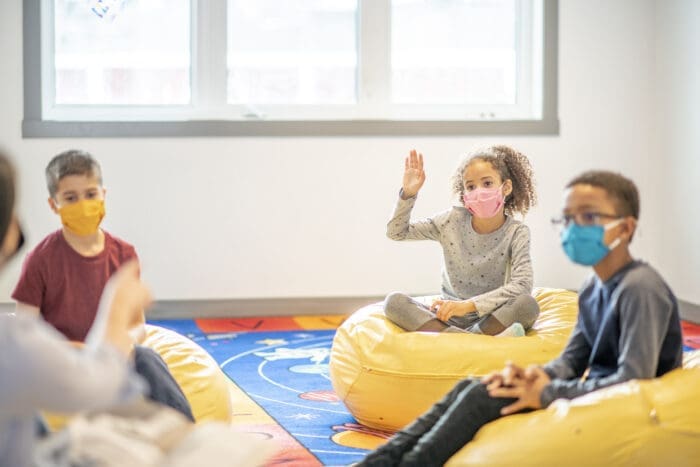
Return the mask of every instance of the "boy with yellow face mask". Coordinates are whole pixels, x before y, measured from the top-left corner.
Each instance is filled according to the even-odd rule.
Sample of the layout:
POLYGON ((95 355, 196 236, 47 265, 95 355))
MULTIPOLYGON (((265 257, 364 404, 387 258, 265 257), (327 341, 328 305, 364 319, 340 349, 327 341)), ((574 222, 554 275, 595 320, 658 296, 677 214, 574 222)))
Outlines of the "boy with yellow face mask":
MULTIPOLYGON (((48 200, 50 208, 60 216, 63 228, 48 235, 26 257, 18 283, 12 295, 17 302, 17 310, 43 316, 45 320, 72 341, 83 342, 95 318, 102 292, 108 280, 121 265, 132 259, 138 259, 134 247, 128 243, 108 233, 99 227, 105 213, 105 189, 102 185, 101 167, 89 153, 77 150, 68 150, 54 157, 46 168, 47 185, 50 196, 48 200)), ((135 369, 149 384, 151 399, 174 408, 193 420, 189 403, 159 355, 149 348, 136 345, 133 353, 135 369)), ((132 335, 137 344, 145 338, 143 314, 138 322, 134 322, 132 335)))

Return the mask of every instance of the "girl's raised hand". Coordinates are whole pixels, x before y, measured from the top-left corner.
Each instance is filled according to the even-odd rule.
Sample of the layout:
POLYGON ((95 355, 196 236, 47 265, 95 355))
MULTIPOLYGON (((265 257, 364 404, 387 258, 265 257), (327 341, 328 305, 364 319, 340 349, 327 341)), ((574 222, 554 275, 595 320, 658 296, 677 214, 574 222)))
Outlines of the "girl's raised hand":
POLYGON ((425 181, 425 173, 423 167, 423 156, 414 149, 410 151, 410 155, 405 158, 405 167, 403 179, 403 197, 406 199, 416 196, 425 181))

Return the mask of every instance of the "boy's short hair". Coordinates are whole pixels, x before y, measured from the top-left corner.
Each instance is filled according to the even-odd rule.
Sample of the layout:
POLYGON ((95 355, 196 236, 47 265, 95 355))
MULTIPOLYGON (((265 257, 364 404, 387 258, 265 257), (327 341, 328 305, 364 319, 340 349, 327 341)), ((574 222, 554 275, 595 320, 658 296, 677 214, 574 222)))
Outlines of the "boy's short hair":
POLYGON ((638 190, 634 182, 618 173, 607 171, 598 171, 594 170, 585 172, 571 180, 565 188, 570 188, 575 185, 582 184, 586 184, 604 189, 611 198, 617 209, 617 215, 624 216, 630 216, 639 220, 640 204, 638 190))
POLYGON ((102 185, 102 175, 99 163, 87 151, 71 149, 63 152, 57 155, 50 161, 45 170, 48 191, 52 198, 56 195, 60 180, 69 175, 84 175, 97 178, 100 185, 102 185))

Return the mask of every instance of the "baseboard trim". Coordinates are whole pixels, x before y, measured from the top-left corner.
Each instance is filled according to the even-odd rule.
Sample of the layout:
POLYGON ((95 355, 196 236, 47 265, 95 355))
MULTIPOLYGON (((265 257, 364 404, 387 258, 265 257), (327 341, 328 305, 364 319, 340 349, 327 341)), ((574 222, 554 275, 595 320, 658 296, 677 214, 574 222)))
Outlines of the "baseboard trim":
POLYGON ((173 319, 210 318, 265 316, 322 315, 346 315, 366 305, 382 300, 385 297, 371 296, 369 297, 342 297, 300 298, 238 299, 206 300, 168 300, 156 301, 147 313, 147 319, 173 319))
POLYGON ((679 299, 679 313, 682 319, 688 321, 698 324, 700 324, 700 304, 696 304, 680 300, 679 299))
MULTIPOLYGON (((330 314, 347 315, 363 306, 383 300, 382 296, 367 296, 363 297, 288 298, 248 299, 196 300, 163 300, 154 302, 147 315, 151 319, 180 319, 270 316, 319 315, 330 314)), ((679 311, 681 319, 700 324, 700 304, 679 300, 679 311)), ((0 303, 0 313, 14 311, 15 307, 14 303, 0 303)))
MULTIPOLYGON (((179 319, 278 316, 321 315, 348 315, 363 306, 383 300, 384 296, 364 296, 362 297, 329 297, 311 298, 313 297, 230 299, 208 300, 159 300, 154 302, 147 312, 147 319, 179 319)), ((0 303, 0 313, 15 311, 15 303, 0 303)))

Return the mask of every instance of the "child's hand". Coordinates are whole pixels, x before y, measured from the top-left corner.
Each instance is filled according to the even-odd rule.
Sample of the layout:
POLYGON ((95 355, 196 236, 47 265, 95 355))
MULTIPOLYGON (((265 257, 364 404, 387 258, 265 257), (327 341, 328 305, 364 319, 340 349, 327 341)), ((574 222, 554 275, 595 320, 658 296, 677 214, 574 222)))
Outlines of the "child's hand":
POLYGON ((403 195, 404 199, 412 198, 417 195, 425 180, 425 173, 423 169, 423 156, 415 150, 411 150, 409 155, 405 160, 405 169, 403 179, 403 195))
POLYGON ((115 322, 127 329, 145 322, 144 315, 144 309, 150 305, 151 297, 149 290, 140 280, 139 275, 139 266, 137 261, 131 260, 120 267, 110 279, 104 288, 113 287, 114 293, 112 300, 110 314, 111 321, 115 322))
POLYGON ((529 366, 524 373, 523 378, 514 380, 514 384, 510 387, 500 387, 488 390, 491 397, 508 398, 517 398, 515 402, 501 409, 501 415, 508 415, 529 408, 537 409, 541 408, 541 404, 540 400, 542 391, 551 381, 546 372, 540 366, 529 366))
POLYGON ((503 370, 490 373, 482 378, 481 382, 487 385, 487 389, 490 391, 497 388, 504 387, 511 387, 519 380, 525 379, 526 370, 508 361, 503 370))
POLYGON ((473 302, 469 301, 463 301, 441 300, 434 300, 431 306, 431 310, 436 313, 436 317, 442 321, 446 321, 455 316, 463 316, 467 314, 476 312, 476 308, 473 302))
POLYGON ((124 264, 108 281, 102 295, 98 312, 86 342, 92 342, 99 343, 103 341, 107 341, 120 351, 126 355, 130 353, 134 343, 133 339, 129 334, 129 329, 136 323, 143 320, 143 311, 151 303, 151 295, 146 286, 140 281, 138 263, 134 259, 124 264))

